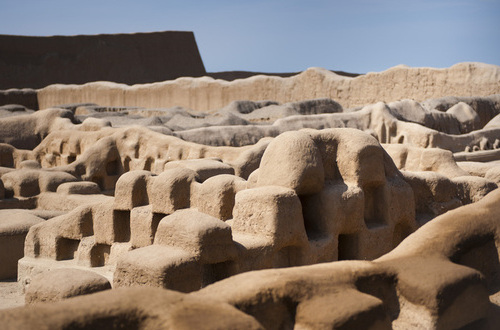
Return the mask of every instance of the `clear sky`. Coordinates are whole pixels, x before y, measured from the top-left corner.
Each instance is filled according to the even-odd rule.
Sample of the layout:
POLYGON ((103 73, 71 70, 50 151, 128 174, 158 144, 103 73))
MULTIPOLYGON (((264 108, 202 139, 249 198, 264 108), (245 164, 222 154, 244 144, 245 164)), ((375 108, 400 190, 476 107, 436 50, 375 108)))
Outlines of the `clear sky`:
POLYGON ((308 0, 224 0, 220 1, 200 0, 97 0, 0 0, 0 34, 33 35, 37 36, 165 31, 170 30, 193 31, 207 71, 243 70, 269 72, 296 72, 314 66, 359 73, 384 70, 399 64, 413 66, 448 67, 459 62, 474 61, 500 65, 500 0, 308 0))

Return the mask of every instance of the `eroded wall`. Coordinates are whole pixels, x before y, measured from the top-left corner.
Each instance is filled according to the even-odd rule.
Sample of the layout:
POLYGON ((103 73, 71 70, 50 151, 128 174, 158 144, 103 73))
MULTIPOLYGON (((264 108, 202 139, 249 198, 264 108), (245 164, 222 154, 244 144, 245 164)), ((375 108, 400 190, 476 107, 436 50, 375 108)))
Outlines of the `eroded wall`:
POLYGON ((128 86, 112 83, 95 82, 77 86, 67 85, 52 85, 38 91, 40 109, 61 104, 90 102, 110 106, 142 106, 151 108, 181 106, 201 111, 213 111, 235 100, 274 100, 282 103, 324 97, 334 99, 346 109, 380 101, 391 102, 406 98, 422 101, 426 99, 447 96, 483 96, 500 93, 500 67, 479 63, 461 63, 444 69, 426 68, 414 68, 399 66, 377 73, 371 73, 353 78, 342 76, 321 68, 311 68, 295 76, 286 78, 267 76, 258 76, 228 82, 207 77, 197 78, 182 78, 172 81, 164 81, 151 84, 128 86))

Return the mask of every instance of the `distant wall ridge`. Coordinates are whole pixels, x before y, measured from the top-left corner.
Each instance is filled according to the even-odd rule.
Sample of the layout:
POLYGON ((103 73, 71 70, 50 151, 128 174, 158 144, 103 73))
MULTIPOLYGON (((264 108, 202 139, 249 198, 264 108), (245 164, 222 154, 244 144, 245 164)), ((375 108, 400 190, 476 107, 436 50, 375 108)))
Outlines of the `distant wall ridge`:
POLYGON ((147 33, 62 36, 28 36, 0 35, 0 90, 15 88, 40 88, 53 84, 81 84, 93 81, 110 81, 127 84, 141 84, 175 79, 182 76, 200 77, 206 74, 193 32, 179 31, 164 31, 147 33))
POLYGON ((322 68, 310 68, 294 76, 284 77, 261 75, 229 81, 208 77, 190 78, 184 77, 173 80, 130 86, 108 82, 93 82, 81 85, 51 85, 39 90, 37 95, 40 108, 73 103, 93 103, 109 106, 125 106, 153 108, 165 108, 179 106, 199 111, 213 112, 237 100, 249 100, 253 101, 270 100, 282 103, 321 98, 329 98, 335 100, 345 108, 353 108, 380 101, 387 102, 409 99, 421 102, 427 99, 449 96, 463 97, 468 96, 486 96, 500 93, 500 66, 470 62, 463 62, 444 69, 428 68, 417 68, 397 66, 381 72, 369 73, 355 77, 343 76, 322 68))

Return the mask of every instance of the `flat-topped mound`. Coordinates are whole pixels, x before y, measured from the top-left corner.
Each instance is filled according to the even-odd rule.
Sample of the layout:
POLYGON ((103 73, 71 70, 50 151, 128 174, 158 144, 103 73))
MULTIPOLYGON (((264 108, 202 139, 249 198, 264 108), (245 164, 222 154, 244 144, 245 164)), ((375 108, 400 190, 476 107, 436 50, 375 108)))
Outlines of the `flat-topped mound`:
POLYGON ((192 32, 176 31, 164 31, 151 33, 62 36, 52 36, 48 37, 0 35, 0 89, 17 88, 40 88, 54 83, 73 84, 80 84, 93 81, 111 81, 129 84, 135 84, 169 80, 184 76, 201 76, 205 74, 205 69, 192 32))

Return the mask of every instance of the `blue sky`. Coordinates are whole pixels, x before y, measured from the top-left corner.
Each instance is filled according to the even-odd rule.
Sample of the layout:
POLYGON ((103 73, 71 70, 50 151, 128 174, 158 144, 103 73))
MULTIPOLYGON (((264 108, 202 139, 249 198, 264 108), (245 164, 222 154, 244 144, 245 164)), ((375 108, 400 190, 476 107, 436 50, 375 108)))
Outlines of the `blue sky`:
POLYGON ((193 31, 207 71, 247 70, 269 72, 296 72, 314 66, 360 73, 383 70, 399 64, 413 66, 448 67, 458 62, 475 61, 500 65, 500 0, 350 0, 340 1, 312 0, 308 1, 284 0, 225 0, 221 1, 199 0, 168 1, 150 0, 84 0, 0 0, 0 34, 33 35, 39 36, 111 33, 124 33, 178 30, 193 31))

